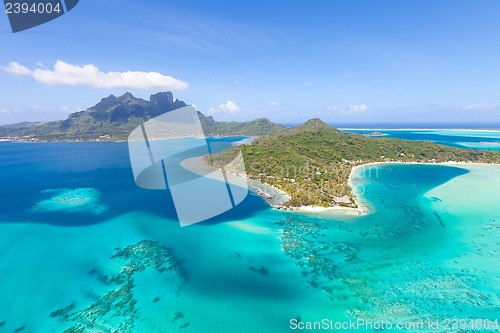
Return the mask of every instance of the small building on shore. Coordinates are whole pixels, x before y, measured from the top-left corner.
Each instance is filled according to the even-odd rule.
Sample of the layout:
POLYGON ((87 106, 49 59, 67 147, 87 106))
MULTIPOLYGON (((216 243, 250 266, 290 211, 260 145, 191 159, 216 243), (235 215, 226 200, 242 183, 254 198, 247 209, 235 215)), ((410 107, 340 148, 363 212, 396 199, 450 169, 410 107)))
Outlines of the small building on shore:
POLYGON ((344 195, 340 197, 336 196, 333 197, 333 201, 337 204, 351 204, 352 202, 350 197, 346 195, 344 195))

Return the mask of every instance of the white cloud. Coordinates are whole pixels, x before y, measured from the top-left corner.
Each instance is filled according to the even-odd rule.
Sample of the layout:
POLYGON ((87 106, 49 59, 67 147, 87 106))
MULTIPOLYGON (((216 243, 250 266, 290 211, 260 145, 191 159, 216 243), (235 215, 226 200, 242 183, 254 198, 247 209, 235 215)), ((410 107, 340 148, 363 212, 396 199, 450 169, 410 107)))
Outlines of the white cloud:
POLYGON ((32 71, 30 70, 26 67, 21 65, 16 62, 11 62, 6 66, 1 68, 5 71, 12 74, 21 75, 31 75, 32 71))
POLYGON ((268 103, 268 106, 275 107, 280 106, 280 103, 275 101, 272 101, 268 103))
POLYGON ((355 105, 347 107, 341 107, 335 106, 327 107, 325 110, 327 115, 328 114, 347 115, 351 115, 362 113, 368 110, 369 108, 364 104, 360 104, 362 105, 355 105))
POLYGON ((37 62, 36 65, 37 67, 45 69, 48 69, 47 65, 46 67, 42 62, 37 62))
POLYGON ((500 103, 485 103, 487 102, 483 103, 472 104, 465 107, 466 110, 487 110, 494 109, 498 107, 500 107, 500 103))
POLYGON ((64 114, 68 114, 76 112, 82 111, 82 108, 80 106, 76 107, 63 106, 62 108, 61 106, 61 110, 64 114))
POLYGON ((211 107, 208 111, 209 114, 235 114, 241 112, 241 108, 235 103, 229 100, 226 103, 222 104, 215 108, 211 107))
POLYGON ((155 72, 128 71, 124 72, 104 72, 99 70, 99 68, 91 64, 79 66, 66 63, 58 59, 52 70, 39 66, 32 70, 16 62, 11 62, 6 66, 1 68, 6 72, 19 75, 31 76, 40 83, 48 85, 61 85, 88 86, 94 88, 119 88, 142 89, 158 89, 181 90, 189 88, 186 82, 155 72))
POLYGON ((13 112, 13 111, 5 109, 0 109, 0 114, 12 114, 13 112))
POLYGON ((315 82, 311 81, 305 81, 307 82, 303 82, 302 85, 303 86, 311 86, 315 84, 315 82))
POLYGON ((353 112, 362 112, 368 110, 368 107, 364 104, 360 104, 362 105, 358 105, 350 106, 348 109, 348 111, 353 112))

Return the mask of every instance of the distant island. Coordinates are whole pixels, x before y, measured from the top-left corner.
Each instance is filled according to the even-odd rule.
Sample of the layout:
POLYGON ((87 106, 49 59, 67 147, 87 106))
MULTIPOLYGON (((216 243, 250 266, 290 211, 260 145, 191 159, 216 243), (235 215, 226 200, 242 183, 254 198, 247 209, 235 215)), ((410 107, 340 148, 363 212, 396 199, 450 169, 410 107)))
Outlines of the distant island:
POLYGON ((363 135, 370 137, 376 137, 385 136, 387 135, 381 132, 377 131, 376 132, 368 133, 363 135))
MULTIPOLYGON (((186 106, 185 102, 173 98, 172 92, 161 92, 150 96, 150 101, 135 97, 128 92, 118 97, 111 95, 103 99, 94 106, 86 110, 70 114, 66 120, 43 122, 25 122, 9 125, 0 125, 0 141, 29 141, 34 142, 57 141, 125 141, 133 129, 150 119, 167 112, 186 106)), ((288 129, 282 125, 273 123, 265 118, 258 119, 246 122, 219 122, 199 112, 200 120, 205 134, 211 136, 226 135, 244 135, 248 136, 271 135, 286 132, 288 129)))
MULTIPOLYGON (((288 200, 282 204, 286 207, 317 206, 322 207, 344 206, 354 208, 359 207, 349 184, 349 178, 353 167, 373 162, 405 162, 438 163, 451 161, 464 162, 500 163, 500 152, 463 149, 445 146, 426 141, 418 141, 379 137, 382 133, 376 132, 365 135, 349 133, 333 128, 319 119, 313 119, 291 129, 263 118, 245 122, 219 122, 210 117, 198 112, 206 136, 251 136, 255 137, 250 144, 244 144, 204 158, 206 164, 213 167, 220 167, 227 164, 241 148, 243 154, 248 178, 260 184, 269 185, 286 193, 288 200)), ((110 95, 89 109, 70 114, 67 120, 44 122, 28 122, 0 126, 0 141, 27 141, 34 142, 57 141, 125 141, 132 130, 144 122, 161 114, 186 106, 185 102, 174 99, 172 92, 161 92, 150 96, 149 101, 134 97, 130 92, 118 97, 110 95)), ((267 199, 273 196, 259 189, 261 195, 267 199)))
MULTIPOLYGON (((287 132, 273 136, 256 138, 250 145, 240 145, 245 161, 247 174, 250 179, 271 185, 287 193, 291 197, 284 205, 290 207, 313 206, 327 207, 340 206, 357 208, 357 204, 348 182, 353 167, 373 162, 405 162, 438 163, 453 161, 460 162, 491 163, 500 163, 500 152, 482 151, 450 147, 426 141, 417 141, 392 138, 373 138, 358 134, 349 133, 333 128, 319 119, 312 119, 301 125, 293 128, 287 132)), ((206 162, 215 167, 223 166, 233 158, 237 148, 233 148, 217 154, 206 157, 206 162)))

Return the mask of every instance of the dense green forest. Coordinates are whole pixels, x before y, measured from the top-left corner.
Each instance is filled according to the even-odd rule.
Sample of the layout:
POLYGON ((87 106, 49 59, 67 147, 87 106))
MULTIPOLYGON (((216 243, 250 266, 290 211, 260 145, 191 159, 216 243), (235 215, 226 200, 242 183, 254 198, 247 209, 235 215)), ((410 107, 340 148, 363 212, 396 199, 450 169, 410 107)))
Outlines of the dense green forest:
MULTIPOLYGON (((172 92, 161 92, 151 96, 149 101, 134 97, 130 92, 118 97, 111 95, 103 99, 94 106, 86 110, 70 114, 66 120, 46 122, 26 122, 10 125, 0 125, 0 138, 21 141, 105 141, 109 140, 120 141, 126 140, 131 131, 144 122, 159 115, 188 105, 181 100, 174 100, 172 92)), ((281 125, 273 123, 264 118, 246 122, 218 122, 211 117, 199 113, 201 123, 206 135, 247 135, 251 136, 283 133, 288 129, 281 125)))
MULTIPOLYGON (((441 162, 454 161, 500 163, 500 153, 455 148, 424 141, 416 141, 391 138, 372 138, 335 129, 318 119, 313 119, 282 134, 258 138, 249 145, 240 146, 244 157, 248 176, 252 179, 270 184, 288 193, 292 197, 286 204, 292 206, 312 205, 327 206, 335 205, 334 198, 346 195, 352 198, 352 193, 347 181, 353 166, 373 162, 399 161, 404 162, 441 162)), ((208 162, 217 166, 224 165, 234 155, 237 148, 211 156, 208 162)), ((342 205, 355 206, 354 203, 342 205)))
MULTIPOLYGON (((391 138, 372 138, 335 129, 318 119, 314 119, 291 129, 262 118, 246 122, 219 122, 199 112, 200 121, 207 136, 228 135, 238 135, 259 136, 251 144, 240 146, 244 155, 248 176, 252 179, 270 184, 289 193, 292 197, 286 204, 292 206, 310 205, 331 206, 335 204, 336 198, 345 196, 352 198, 353 194, 348 184, 348 178, 353 166, 373 162, 395 161, 408 162, 439 162, 454 161, 500 163, 500 153, 454 148, 435 144, 431 142, 406 140, 391 138)), ((17 124, 0 126, 0 139, 27 141, 86 141, 127 140, 129 133, 145 121, 164 113, 185 106, 184 101, 174 100, 172 92, 162 92, 151 96, 149 101, 138 98, 129 93, 116 97, 111 95, 87 110, 70 114, 67 120, 32 123, 27 122, 17 124)), ((225 165, 236 152, 235 148, 210 157, 209 163, 225 165)), ((342 205, 355 206, 355 202, 342 205)))

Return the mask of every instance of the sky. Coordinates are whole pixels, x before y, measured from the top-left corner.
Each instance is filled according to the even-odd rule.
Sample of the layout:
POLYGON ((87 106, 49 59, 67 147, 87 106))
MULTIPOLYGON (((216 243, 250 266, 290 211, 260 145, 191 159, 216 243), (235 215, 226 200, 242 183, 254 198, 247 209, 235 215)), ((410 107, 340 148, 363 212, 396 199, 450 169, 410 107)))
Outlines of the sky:
POLYGON ((246 120, 264 117, 283 123, 296 123, 319 117, 328 123, 379 123, 500 122, 500 0, 469 1, 331 0, 202 1, 140 0, 82 0, 73 10, 53 21, 23 32, 12 34, 6 13, 0 14, 0 124, 65 119, 69 113, 89 108, 110 94, 121 95, 127 91, 147 100, 155 92, 171 90, 176 97, 219 120, 246 120))

